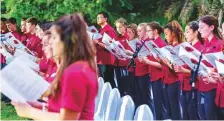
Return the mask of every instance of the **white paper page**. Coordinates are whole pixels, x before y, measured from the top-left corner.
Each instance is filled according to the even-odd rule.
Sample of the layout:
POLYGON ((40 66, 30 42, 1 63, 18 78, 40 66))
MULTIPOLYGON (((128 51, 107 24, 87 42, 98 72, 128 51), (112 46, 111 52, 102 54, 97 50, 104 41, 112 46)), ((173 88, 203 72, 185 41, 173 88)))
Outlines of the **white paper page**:
POLYGON ((106 47, 107 50, 114 55, 119 59, 121 60, 125 60, 126 59, 122 54, 121 55, 112 43, 111 45, 107 46, 106 47))
POLYGON ((136 38, 136 39, 129 41, 128 43, 132 50, 135 51, 136 49, 136 43, 139 42, 140 42, 140 40, 136 38))
POLYGON ((173 64, 181 66, 185 64, 184 63, 182 59, 174 52, 173 47, 169 45, 170 46, 166 46, 162 48, 160 48, 160 51, 164 57, 165 56, 169 61, 170 59, 171 63, 173 63, 173 64))
POLYGON ((97 40, 103 37, 102 36, 100 33, 94 33, 87 31, 88 34, 91 40, 97 40))
MULTIPOLYGON (((2 81, 6 81, 2 84, 6 83, 17 92, 18 92, 21 97, 22 97, 27 101, 34 101, 40 98, 43 93, 49 88, 49 83, 31 69, 24 63, 21 63, 16 59, 13 61, 8 65, 1 71, 1 75, 2 81)), ((2 92, 12 92, 14 91, 9 91, 8 88, 2 88, 2 92)), ((10 95, 6 95, 6 96, 15 95, 13 94, 8 94, 10 95)), ((19 96, 14 96, 17 97, 19 96)))
POLYGON ((25 55, 21 55, 17 57, 16 56, 17 61, 19 61, 21 63, 25 63, 27 66, 36 71, 39 71, 39 64, 38 64, 31 60, 26 56, 25 55))
POLYGON ((224 56, 223 52, 218 52, 214 53, 209 53, 204 55, 214 67, 216 67, 215 60, 219 61, 224 62, 224 56))
POLYGON ((224 64, 216 60, 215 61, 217 68, 219 74, 223 76, 224 76, 224 64))
MULTIPOLYGON (((199 61, 199 57, 198 59, 193 53, 189 52, 187 52, 185 48, 181 47, 180 46, 179 57, 192 69, 196 68, 199 61)), ((203 73, 203 75, 208 74, 207 70, 210 70, 210 68, 209 68, 201 62, 199 68, 199 72, 203 73)))
POLYGON ((92 33, 99 33, 95 26, 90 26, 87 28, 87 32, 88 31, 92 33))
POLYGON ((160 54, 158 50, 155 48, 159 48, 158 47, 153 41, 149 41, 144 44, 149 48, 150 52, 153 56, 154 58, 158 58, 158 57, 162 59, 164 58, 158 55, 160 55, 160 54))
POLYGON ((124 58, 129 59, 132 57, 128 55, 127 56, 125 52, 126 50, 123 46, 119 41, 115 41, 114 39, 113 44, 119 54, 121 54, 124 58))
POLYGON ((14 55, 16 57, 18 57, 22 55, 23 56, 25 56, 34 62, 38 61, 37 60, 37 58, 36 57, 25 52, 19 49, 16 49, 14 55))
POLYGON ((102 42, 108 46, 112 43, 113 39, 114 38, 111 38, 108 34, 104 33, 103 35, 102 42))
POLYGON ((22 44, 24 43, 22 43, 17 39, 13 36, 13 37, 7 39, 4 43, 6 44, 6 43, 17 49, 19 49, 25 52, 27 52, 33 55, 35 55, 24 45, 22 44))
MULTIPOLYGON (((150 51, 146 44, 148 41, 147 42, 146 41, 140 50, 138 54, 138 56, 145 57, 149 55, 151 55, 150 51)), ((129 43, 128 43, 130 47, 131 47, 134 52, 135 52, 137 47, 139 47, 144 43, 142 42, 138 39, 134 39, 134 40, 129 41, 129 43)))
POLYGON ((183 48, 187 49, 188 51, 193 53, 197 58, 199 58, 201 54, 202 53, 195 48, 189 43, 188 42, 184 42, 180 44, 183 48))
POLYGON ((9 98, 14 101, 20 102, 24 102, 25 104, 26 101, 18 92, 13 89, 15 88, 13 88, 6 83, 8 81, 3 80, 0 75, 1 84, 1 88, 0 91, 9 98))
POLYGON ((13 56, 8 52, 7 51, 3 45, 1 43, 0 48, 0 53, 5 57, 6 61, 7 64, 11 62, 13 60, 13 56))

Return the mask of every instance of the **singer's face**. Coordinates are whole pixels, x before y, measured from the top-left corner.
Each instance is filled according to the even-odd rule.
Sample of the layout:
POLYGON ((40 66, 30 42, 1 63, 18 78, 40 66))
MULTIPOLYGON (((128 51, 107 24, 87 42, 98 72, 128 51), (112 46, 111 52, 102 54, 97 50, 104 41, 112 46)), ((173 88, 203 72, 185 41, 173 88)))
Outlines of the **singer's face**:
POLYGON ((115 25, 118 33, 122 35, 124 35, 126 32, 126 27, 121 23, 117 22, 115 25))
POLYGON ((197 30, 196 32, 192 32, 194 31, 188 26, 186 26, 185 30, 185 34, 184 32, 186 40, 191 43, 197 36, 197 30))
POLYGON ((25 33, 26 31, 26 21, 21 21, 21 27, 20 25, 21 32, 25 33))
POLYGON ((43 45, 43 49, 45 54, 48 60, 49 59, 53 57, 53 53, 52 46, 50 44, 50 37, 51 39, 50 35, 45 35, 44 37, 43 35, 42 41, 43 45))
POLYGON ((143 26, 138 26, 137 29, 138 38, 141 40, 143 40, 145 38, 146 34, 146 28, 143 26))
POLYGON ((214 26, 212 25, 210 26, 205 23, 204 23, 201 21, 199 21, 199 27, 198 31, 200 32, 202 38, 207 39, 212 33, 214 29, 214 26))
POLYGON ((51 32, 51 38, 50 42, 51 40, 51 44, 53 51, 53 56, 56 60, 60 60, 58 59, 63 55, 64 51, 64 45, 62 41, 61 42, 61 37, 59 32, 57 30, 59 29, 55 26, 52 26, 50 30, 51 32))
POLYGON ((149 26, 146 27, 146 33, 147 31, 148 38, 153 39, 154 39, 154 30, 149 26))
POLYGON ((130 29, 132 28, 127 28, 127 29, 128 40, 132 40, 135 39, 135 35, 134 30, 130 29))
POLYGON ((164 29, 165 38, 169 44, 170 43, 173 41, 174 37, 171 31, 172 30, 170 30, 167 28, 164 29))

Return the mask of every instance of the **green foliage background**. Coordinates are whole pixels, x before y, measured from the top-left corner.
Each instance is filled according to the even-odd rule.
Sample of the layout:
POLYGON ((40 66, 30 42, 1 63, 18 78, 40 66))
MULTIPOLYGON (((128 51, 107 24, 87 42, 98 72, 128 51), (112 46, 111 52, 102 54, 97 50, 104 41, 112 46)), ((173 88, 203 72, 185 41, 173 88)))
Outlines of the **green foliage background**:
POLYGON ((96 23, 96 17, 97 13, 101 11, 105 11, 109 13, 110 17, 110 22, 112 23, 120 17, 127 19, 129 23, 133 22, 139 24, 137 23, 143 22, 158 21, 161 25, 165 25, 168 22, 175 19, 179 21, 182 26, 186 25, 189 21, 196 20, 201 16, 208 14, 215 15, 219 20, 220 26, 224 19, 224 0, 1 0, 1 16, 8 18, 13 17, 17 18, 19 24, 20 19, 24 17, 28 18, 29 17, 35 17, 39 19, 39 21, 52 21, 65 14, 76 12, 80 12, 89 17, 89 23, 96 23))

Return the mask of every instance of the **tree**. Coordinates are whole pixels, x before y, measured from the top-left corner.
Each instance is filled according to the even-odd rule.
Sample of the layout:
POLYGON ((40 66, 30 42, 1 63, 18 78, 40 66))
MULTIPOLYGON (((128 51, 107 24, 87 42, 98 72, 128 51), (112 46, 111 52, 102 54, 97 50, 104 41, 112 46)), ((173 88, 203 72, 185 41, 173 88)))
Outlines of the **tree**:
POLYGON ((197 19, 202 16, 207 14, 216 16, 219 20, 219 22, 223 21, 224 15, 223 17, 224 5, 224 1, 222 0, 172 0, 172 2, 171 4, 167 9, 165 13, 165 16, 169 21, 173 19, 178 19, 182 24, 186 24, 187 23, 191 20, 193 20, 197 19))

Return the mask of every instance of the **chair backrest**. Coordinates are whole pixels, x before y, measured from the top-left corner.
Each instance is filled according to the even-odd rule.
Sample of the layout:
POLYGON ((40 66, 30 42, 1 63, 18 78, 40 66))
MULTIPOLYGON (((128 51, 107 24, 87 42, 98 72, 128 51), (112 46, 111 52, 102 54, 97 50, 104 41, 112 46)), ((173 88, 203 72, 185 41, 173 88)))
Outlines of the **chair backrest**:
POLYGON ((101 77, 99 77, 98 80, 98 95, 96 96, 100 96, 104 83, 104 79, 101 77))
POLYGON ((124 120, 132 120, 134 115, 135 106, 134 103, 132 99, 129 95, 124 96, 121 100, 121 106, 120 104, 116 119, 117 120, 123 121, 124 120))
POLYGON ((134 118, 134 120, 140 121, 145 120, 153 120, 154 118, 153 119, 153 114, 151 110, 148 105, 144 104, 142 105, 141 105, 137 108, 134 118))
POLYGON ((104 83, 104 79, 101 77, 99 77, 98 80, 98 93, 95 100, 95 113, 97 110, 98 106, 100 97, 104 83))
POLYGON ((120 93, 117 88, 114 88, 110 93, 110 94, 107 107, 105 115, 105 120, 115 120, 116 118, 116 116, 117 112, 120 99, 120 93))
POLYGON ((94 116, 94 120, 96 117, 96 120, 99 120, 104 119, 105 112, 106 110, 109 97, 110 93, 112 89, 110 84, 111 83, 107 82, 103 85, 102 91, 100 95, 99 102, 98 106, 96 110, 97 110, 94 116))

